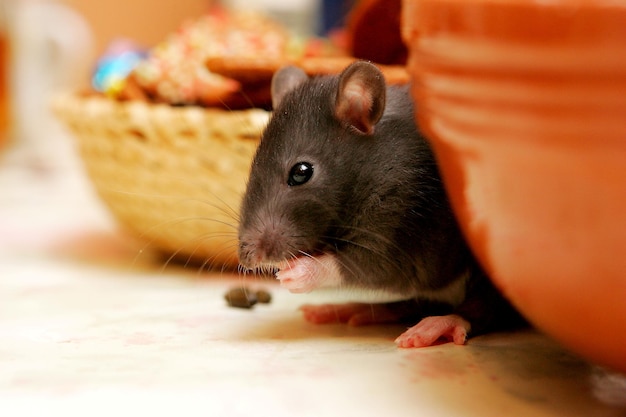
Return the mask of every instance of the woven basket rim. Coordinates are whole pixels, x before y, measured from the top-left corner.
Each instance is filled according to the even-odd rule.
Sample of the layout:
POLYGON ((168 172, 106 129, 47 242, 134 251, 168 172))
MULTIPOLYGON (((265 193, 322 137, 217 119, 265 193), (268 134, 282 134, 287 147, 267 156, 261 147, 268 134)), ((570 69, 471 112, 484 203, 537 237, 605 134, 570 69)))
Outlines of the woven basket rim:
POLYGON ((75 138, 87 172, 97 192, 120 225, 148 243, 160 252, 200 260, 213 259, 216 266, 236 267, 237 263, 231 226, 225 229, 224 222, 224 211, 228 210, 236 217, 252 160, 263 129, 272 113, 262 109, 250 109, 231 111, 216 108, 188 107, 175 107, 160 103, 134 102, 122 102, 100 96, 86 96, 73 93, 58 96, 52 105, 57 116, 69 129, 75 138), (228 242, 224 236, 227 230, 232 236, 228 242), (197 237, 210 235, 215 237, 204 240, 197 237), (218 221, 196 221, 202 217, 218 221))

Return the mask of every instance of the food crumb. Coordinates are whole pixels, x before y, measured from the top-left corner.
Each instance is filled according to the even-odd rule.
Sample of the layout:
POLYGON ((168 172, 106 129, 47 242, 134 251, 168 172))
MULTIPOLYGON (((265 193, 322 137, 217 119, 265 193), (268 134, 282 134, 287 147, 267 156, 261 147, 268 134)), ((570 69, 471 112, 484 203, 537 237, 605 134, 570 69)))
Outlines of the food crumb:
POLYGON ((264 290, 258 290, 256 293, 256 297, 258 302, 261 303, 266 304, 271 302, 271 295, 268 291, 264 290))
POLYGON ((224 297, 230 307, 250 309, 257 303, 262 303, 266 304, 271 302, 271 294, 265 290, 254 291, 249 288, 244 286, 245 287, 240 287, 232 288, 226 293, 224 297))

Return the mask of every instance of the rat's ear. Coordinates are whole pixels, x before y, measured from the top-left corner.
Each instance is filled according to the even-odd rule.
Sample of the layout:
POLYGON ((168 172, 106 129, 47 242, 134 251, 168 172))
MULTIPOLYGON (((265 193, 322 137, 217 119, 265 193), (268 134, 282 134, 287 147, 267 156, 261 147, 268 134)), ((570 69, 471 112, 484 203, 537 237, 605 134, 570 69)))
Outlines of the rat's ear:
POLYGON ((365 61, 358 61, 348 66, 340 75, 339 84, 335 104, 335 116, 342 122, 365 134, 372 134, 375 124, 381 119, 384 110, 386 97, 386 85, 384 77, 380 70, 374 65, 365 61))
POLYGON ((273 75, 271 83, 271 89, 272 105, 275 110, 278 107, 285 95, 299 85, 308 79, 307 74, 300 68, 293 66, 285 66, 280 69, 273 75))

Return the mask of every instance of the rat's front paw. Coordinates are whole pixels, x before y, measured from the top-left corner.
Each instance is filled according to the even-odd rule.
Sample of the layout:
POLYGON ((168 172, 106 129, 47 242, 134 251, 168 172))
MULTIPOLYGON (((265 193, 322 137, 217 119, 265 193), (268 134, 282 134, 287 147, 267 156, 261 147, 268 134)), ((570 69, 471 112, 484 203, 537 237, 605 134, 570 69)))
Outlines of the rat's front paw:
POLYGON ((331 255, 322 255, 317 257, 304 256, 285 261, 276 274, 276 278, 280 281, 281 286, 288 289, 291 293, 306 293, 325 285, 338 285, 341 281, 335 258, 331 255))
POLYGON ((320 272, 320 268, 315 259, 307 257, 301 257, 285 262, 276 274, 276 278, 280 281, 281 286, 288 289, 291 293, 306 293, 311 291, 316 288, 319 281, 320 272))
POLYGON ((400 347, 406 348, 415 347, 424 347, 431 346, 439 341, 451 341, 458 345, 464 344, 471 327, 469 322, 460 316, 452 314, 444 316, 432 316, 424 318, 416 325, 410 328, 396 339, 396 344, 400 347))

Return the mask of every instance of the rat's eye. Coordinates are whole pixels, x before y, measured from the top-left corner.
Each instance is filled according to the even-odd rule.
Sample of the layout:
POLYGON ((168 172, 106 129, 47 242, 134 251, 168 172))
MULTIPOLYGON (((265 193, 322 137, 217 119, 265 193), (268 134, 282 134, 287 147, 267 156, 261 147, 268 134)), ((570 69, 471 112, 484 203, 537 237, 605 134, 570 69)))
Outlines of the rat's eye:
POLYGON ((310 163, 306 162, 298 162, 291 168, 287 182, 288 186, 294 186, 301 185, 309 181, 313 174, 313 167, 310 163))

